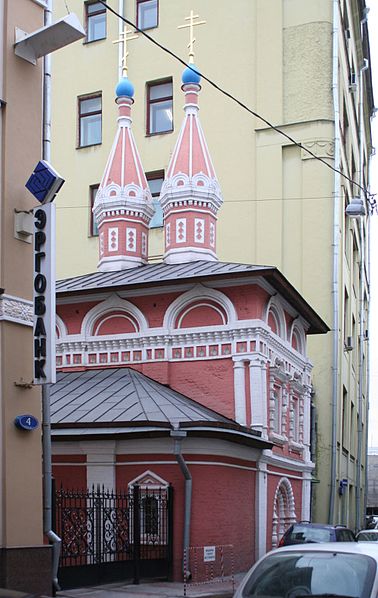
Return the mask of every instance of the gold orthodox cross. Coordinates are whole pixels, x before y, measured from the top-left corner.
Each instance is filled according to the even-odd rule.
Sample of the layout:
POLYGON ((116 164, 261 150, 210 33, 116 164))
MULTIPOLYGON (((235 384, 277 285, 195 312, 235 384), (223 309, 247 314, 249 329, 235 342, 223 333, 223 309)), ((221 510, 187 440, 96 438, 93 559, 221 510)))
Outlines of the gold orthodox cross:
POLYGON ((135 32, 131 30, 127 30, 127 26, 125 24, 123 31, 120 32, 120 36, 118 40, 113 41, 113 44, 117 44, 119 43, 123 44, 123 53, 121 61, 122 69, 122 74, 125 78, 127 75, 128 68, 127 65, 127 60, 129 53, 127 49, 127 43, 132 40, 138 38, 138 36, 135 32))
POLYGON ((194 44, 196 40, 194 36, 194 26, 201 25, 206 23, 206 21, 195 21, 195 19, 199 19, 199 15, 194 15, 192 9, 189 16, 184 19, 189 22, 183 25, 178 26, 178 29, 185 28, 189 28, 189 42, 188 46, 189 52, 189 63, 192 64, 194 63, 194 44))

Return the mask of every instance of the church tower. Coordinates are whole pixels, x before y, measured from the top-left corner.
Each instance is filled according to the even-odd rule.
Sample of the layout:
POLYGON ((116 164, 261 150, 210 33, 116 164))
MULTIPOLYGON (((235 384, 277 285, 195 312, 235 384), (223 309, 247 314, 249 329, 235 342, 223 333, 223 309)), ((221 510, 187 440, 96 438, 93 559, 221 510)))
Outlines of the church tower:
POLYGON ((149 224, 154 212, 153 202, 132 131, 131 107, 133 103, 134 88, 127 75, 126 29, 121 40, 124 45, 123 74, 116 88, 116 102, 118 106, 118 127, 108 160, 97 194, 93 209, 94 216, 99 230, 99 257, 98 270, 103 271, 117 271, 135 267, 147 263, 148 251, 148 240, 149 224))
POLYGON ((216 231, 217 213, 223 202, 221 192, 200 122, 198 101, 201 88, 200 83, 201 78, 193 62, 193 25, 202 23, 193 23, 193 12, 190 17, 189 67, 185 68, 182 77, 182 89, 185 95, 184 120, 167 170, 167 174, 161 190, 160 201, 163 210, 165 239, 164 262, 169 264, 189 262, 201 260, 216 261, 216 231))

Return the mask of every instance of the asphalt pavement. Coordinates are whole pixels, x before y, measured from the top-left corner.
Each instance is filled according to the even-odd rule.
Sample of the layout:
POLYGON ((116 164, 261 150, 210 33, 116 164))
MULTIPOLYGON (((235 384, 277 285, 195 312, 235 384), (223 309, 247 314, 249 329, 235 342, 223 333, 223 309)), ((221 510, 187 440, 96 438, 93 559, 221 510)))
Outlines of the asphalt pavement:
MULTIPOLYGON (((57 598, 168 598, 184 598, 184 584, 175 582, 157 582, 146 582, 135 585, 128 582, 122 582, 61 591, 57 593, 57 598)), ((199 584, 187 584, 186 589, 186 594, 187 598, 231 598, 237 586, 243 577, 243 574, 237 574, 234 578, 234 584, 231 578, 227 578, 199 584)))

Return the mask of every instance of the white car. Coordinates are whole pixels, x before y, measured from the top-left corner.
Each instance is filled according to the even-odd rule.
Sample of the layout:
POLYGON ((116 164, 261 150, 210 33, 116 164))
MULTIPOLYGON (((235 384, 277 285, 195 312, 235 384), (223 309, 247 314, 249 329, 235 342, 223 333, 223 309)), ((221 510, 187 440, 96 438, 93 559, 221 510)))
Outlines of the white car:
POLYGON ((333 543, 319 543, 287 546, 271 551, 258 561, 248 572, 237 589, 234 598, 299 598, 303 596, 311 596, 333 598, 377 598, 378 588, 378 544, 366 542, 337 542, 333 543))
POLYGON ((366 530, 361 530, 356 536, 356 540, 359 542, 365 542, 369 541, 370 542, 374 541, 378 541, 378 529, 368 529, 366 530))

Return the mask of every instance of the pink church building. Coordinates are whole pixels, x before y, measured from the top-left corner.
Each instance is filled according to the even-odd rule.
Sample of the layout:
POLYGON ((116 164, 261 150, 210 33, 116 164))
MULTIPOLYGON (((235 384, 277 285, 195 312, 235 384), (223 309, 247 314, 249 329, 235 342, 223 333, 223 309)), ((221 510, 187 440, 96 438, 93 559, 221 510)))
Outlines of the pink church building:
MULTIPOLYGON (((188 67, 183 73, 184 120, 167 172, 160 199, 164 215, 165 251, 163 263, 148 265, 148 229, 154 207, 131 129, 132 84, 125 76, 116 87, 119 115, 116 136, 93 208, 99 229, 99 271, 57 283, 57 382, 51 389, 53 469, 59 497, 80 490, 71 520, 57 520, 57 528, 63 539, 62 571, 76 569, 89 570, 93 554, 88 548, 99 525, 91 522, 89 505, 100 483, 108 497, 129 497, 126 507, 110 513, 107 530, 112 537, 105 562, 121 567, 137 545, 131 525, 137 526, 139 535, 138 551, 149 550, 150 560, 159 560, 159 550, 167 548, 165 576, 177 580, 193 574, 195 565, 201 578, 201 566, 192 559, 193 549, 224 547, 224 554, 232 555, 234 571, 244 571, 260 556, 277 544, 285 528, 294 521, 310 519, 312 473, 314 466, 311 457, 311 365, 306 352, 307 335, 326 333, 329 328, 276 267, 218 262, 216 251, 217 214, 222 204, 222 195, 198 115, 200 76, 188 67), (130 501, 141 499, 141 511, 137 517, 130 501), (74 527, 81 516, 81 532, 75 536, 74 527)), ((141 575, 153 574, 144 562, 141 575)))

